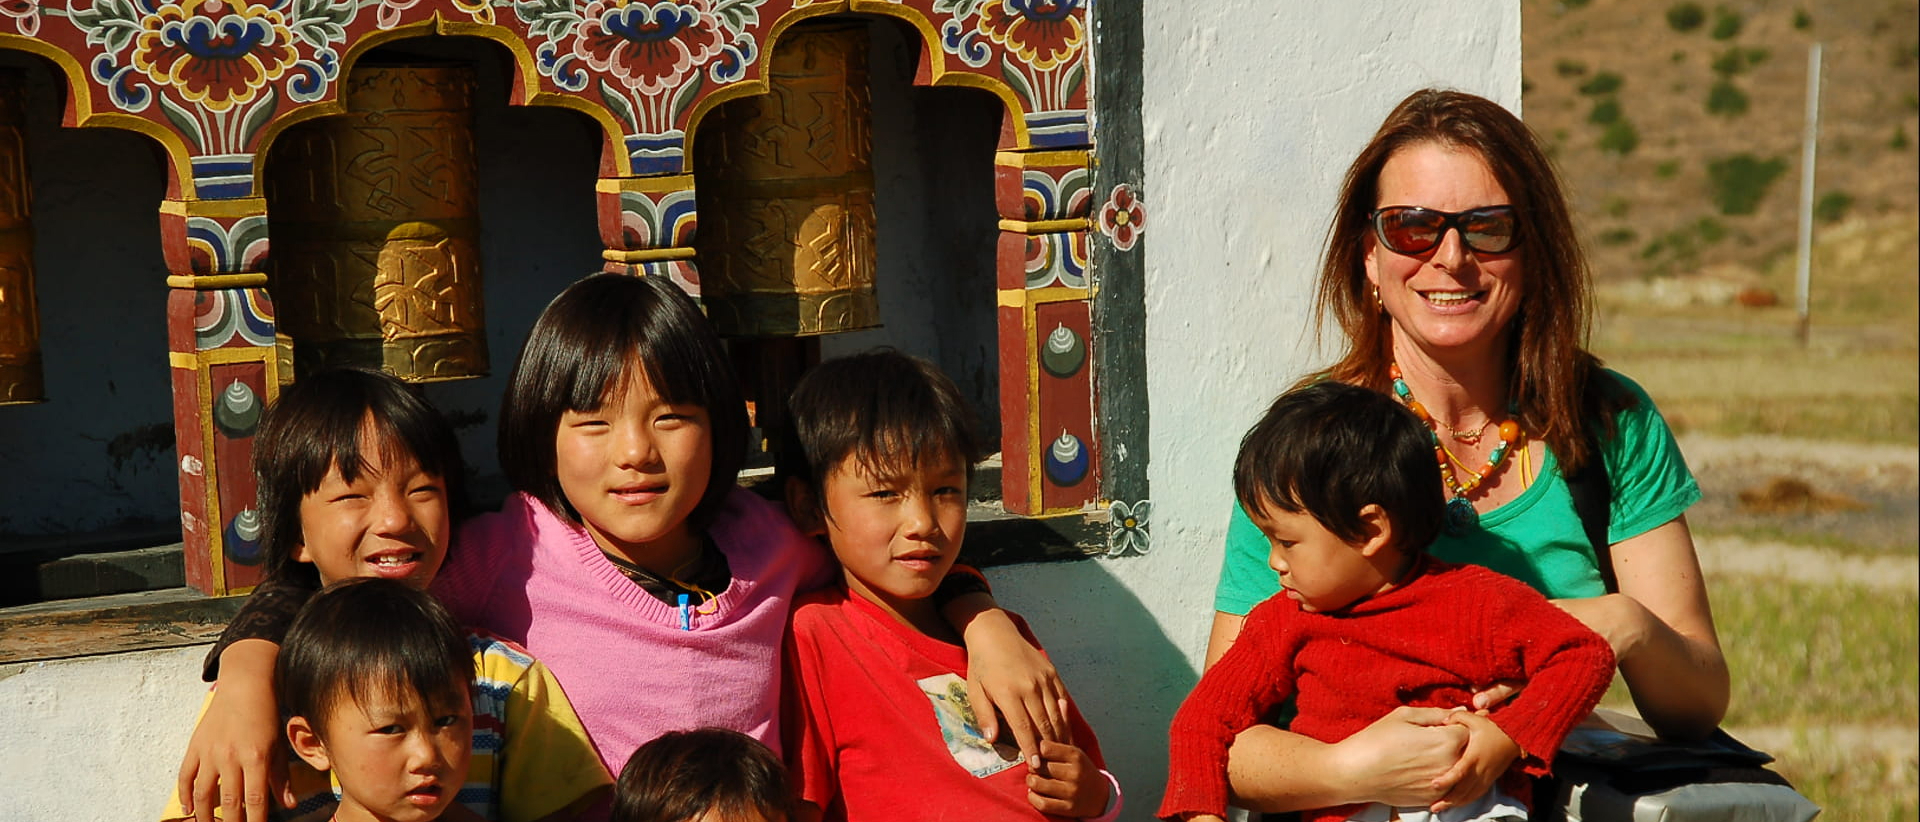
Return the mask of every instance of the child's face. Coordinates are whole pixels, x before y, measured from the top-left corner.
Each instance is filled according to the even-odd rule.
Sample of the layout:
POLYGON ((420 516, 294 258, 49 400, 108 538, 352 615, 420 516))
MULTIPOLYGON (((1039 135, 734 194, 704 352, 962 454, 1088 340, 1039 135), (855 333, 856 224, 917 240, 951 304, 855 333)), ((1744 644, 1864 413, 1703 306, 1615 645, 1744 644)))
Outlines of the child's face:
POLYGON ((1389 575, 1380 571, 1374 556, 1382 547, 1351 544, 1329 531, 1308 512, 1285 512, 1267 504, 1248 512, 1251 520, 1267 538, 1271 547, 1269 564, 1279 575, 1284 594, 1299 602, 1303 611, 1322 612, 1339 610, 1391 586, 1389 575))
POLYGON ((822 499, 827 514, 823 523, 832 549, 843 567, 850 589, 883 606, 931 596, 956 559, 964 536, 967 508, 967 477, 964 463, 950 456, 925 465, 901 469, 892 477, 874 477, 853 458, 846 459, 825 477, 822 499))
POLYGON ((375 820, 405 822, 436 819, 453 802, 466 779, 471 750, 472 722, 470 700, 443 699, 430 706, 410 690, 401 695, 381 694, 376 690, 357 701, 347 697, 338 701, 320 729, 325 735, 303 738, 297 717, 289 723, 295 751, 317 769, 332 771, 343 795, 335 820, 375 820))
POLYGON ((664 559, 676 561, 699 546, 686 521, 707 490, 712 466, 711 426, 706 408, 663 402, 638 367, 629 367, 625 384, 608 395, 598 410, 563 412, 556 436, 556 472, 563 494, 601 547, 643 564, 664 559))
POLYGON ((296 549, 295 559, 314 564, 324 584, 353 577, 380 577, 400 580, 415 588, 424 589, 442 565, 450 539, 451 521, 443 478, 424 471, 409 453, 387 464, 370 425, 362 429, 359 450, 367 466, 352 483, 345 482, 338 465, 333 466, 316 490, 302 498, 299 508, 302 542, 296 549))

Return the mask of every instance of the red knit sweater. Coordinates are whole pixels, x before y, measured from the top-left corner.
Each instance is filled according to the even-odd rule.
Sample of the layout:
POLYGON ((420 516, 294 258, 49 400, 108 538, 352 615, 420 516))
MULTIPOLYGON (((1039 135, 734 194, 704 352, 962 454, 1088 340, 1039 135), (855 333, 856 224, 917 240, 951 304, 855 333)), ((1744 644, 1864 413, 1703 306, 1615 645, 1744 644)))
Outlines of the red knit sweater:
MULTIPOLYGON (((1331 613, 1310 613, 1282 594, 1253 608, 1231 650, 1206 673, 1175 715, 1170 735, 1170 777, 1158 815, 1169 820, 1190 812, 1223 814, 1227 804, 1226 753, 1236 734, 1251 726, 1288 697, 1295 697, 1297 715, 1290 730, 1324 742, 1338 742, 1400 706, 1453 708, 1467 705, 1473 692, 1505 679, 1525 680, 1525 688, 1491 713, 1491 720, 1523 750, 1522 758, 1501 778, 1500 786, 1518 801, 1529 802, 1526 774, 1544 774, 1564 735, 1591 711, 1612 680, 1614 660, 1607 642, 1524 584, 1483 568, 1422 559, 1405 585, 1331 613)), ((1309 820, 1343 820, 1362 806, 1349 805, 1309 812, 1309 820)))

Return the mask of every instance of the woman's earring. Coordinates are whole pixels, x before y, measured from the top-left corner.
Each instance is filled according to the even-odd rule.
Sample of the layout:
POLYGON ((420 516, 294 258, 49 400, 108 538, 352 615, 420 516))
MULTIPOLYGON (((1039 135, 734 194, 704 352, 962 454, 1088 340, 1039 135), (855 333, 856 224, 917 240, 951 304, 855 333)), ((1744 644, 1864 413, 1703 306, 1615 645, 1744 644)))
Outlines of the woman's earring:
POLYGON ((1373 295, 1375 298, 1377 308, 1384 313, 1384 304, 1382 300, 1379 287, 1376 282, 1373 288, 1373 295))

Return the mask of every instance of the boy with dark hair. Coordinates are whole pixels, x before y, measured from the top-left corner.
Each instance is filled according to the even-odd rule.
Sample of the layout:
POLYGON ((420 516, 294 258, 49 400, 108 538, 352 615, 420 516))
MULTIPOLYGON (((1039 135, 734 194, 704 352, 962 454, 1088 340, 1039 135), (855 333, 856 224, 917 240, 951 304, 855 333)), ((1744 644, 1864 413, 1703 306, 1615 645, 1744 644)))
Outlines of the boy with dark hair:
POLYGON ((642 745, 626 763, 619 777, 611 822, 787 822, 793 801, 782 762, 769 748, 746 734, 716 726, 692 730, 669 732, 642 745))
POLYGON ((1227 751, 1236 736, 1290 696, 1296 704, 1291 730, 1324 742, 1338 742, 1400 706, 1459 708, 1448 720, 1466 727, 1465 775, 1441 810, 1351 804, 1308 812, 1307 820, 1526 819, 1529 775, 1545 774, 1564 735, 1589 713, 1612 680, 1613 656, 1605 641, 1522 583, 1483 568, 1442 563, 1425 555, 1445 517, 1431 431, 1386 394, 1334 382, 1322 382, 1283 394, 1244 438, 1234 469, 1235 495, 1272 545, 1270 564, 1280 575, 1282 593, 1255 607, 1231 650, 1203 676, 1175 717, 1170 735, 1170 775, 1161 818, 1214 820, 1224 816, 1228 799, 1227 751), (1481 715, 1467 708, 1473 693, 1504 680, 1525 681, 1517 696, 1481 715))
MULTIPOLYGON (((274 579, 310 581, 315 586, 361 577, 382 578, 424 591, 445 562, 452 533, 454 487, 463 469, 451 426, 415 389, 378 371, 345 368, 317 371, 286 387, 264 416, 253 446, 265 561, 274 579)), ((612 780, 552 672, 516 644, 478 631, 462 631, 469 666, 479 677, 470 702, 475 726, 471 755, 454 789, 475 817, 503 822, 567 819, 587 808, 604 814, 612 780)), ((327 819, 335 799, 325 776, 294 762, 271 766, 284 769, 292 807, 270 809, 273 819, 297 822, 327 819)), ((219 817, 238 822, 237 809, 219 807, 207 791, 213 769, 201 768, 199 780, 178 785, 161 817, 168 822, 219 817)), ((209 717, 234 713, 212 709, 219 699, 286 708, 268 676, 225 677, 207 699, 195 736, 204 731, 209 717)), ((223 659, 260 650, 277 656, 281 636, 264 634, 226 648, 223 659)), ((247 733, 271 724, 272 737, 259 740, 263 750, 282 733, 280 720, 269 715, 243 723, 247 733)))
MULTIPOLYGON (((1024 762, 1011 747, 985 738, 965 692, 965 650, 930 598, 954 564, 965 533, 968 479, 981 447, 972 412, 956 386, 929 363, 889 349, 823 362, 802 379, 789 402, 796 441, 781 460, 790 510, 803 529, 824 535, 843 569, 843 583, 798 599, 789 631, 782 719, 786 757, 799 796, 798 820, 1038 819, 1046 815, 1110 819, 1119 811, 1119 788, 1107 772, 1091 729, 1071 704, 1060 705, 1070 732, 1066 742, 1045 742, 1024 762)), ((1037 649, 1038 644, 1023 621, 1018 628, 1037 649)))
POLYGON ((352 577, 315 594, 293 623, 277 661, 276 679, 280 700, 290 715, 284 728, 293 752, 316 771, 332 773, 340 794, 333 822, 423 822, 440 818, 453 804, 466 779, 474 730, 471 693, 474 686, 474 659, 453 617, 427 594, 394 580, 352 577))

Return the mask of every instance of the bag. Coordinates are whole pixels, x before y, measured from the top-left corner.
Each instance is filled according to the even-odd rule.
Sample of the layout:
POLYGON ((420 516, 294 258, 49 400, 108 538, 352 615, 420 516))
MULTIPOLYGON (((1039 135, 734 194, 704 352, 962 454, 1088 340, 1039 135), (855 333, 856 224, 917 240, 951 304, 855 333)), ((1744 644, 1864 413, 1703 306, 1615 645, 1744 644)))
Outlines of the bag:
POLYGON ((1553 776, 1535 781, 1535 819, 1550 822, 1809 822, 1821 810, 1791 787, 1783 777, 1765 767, 1774 757, 1745 745, 1721 730, 1701 742, 1679 743, 1656 739, 1642 720, 1603 709, 1568 734, 1557 755, 1553 776))

